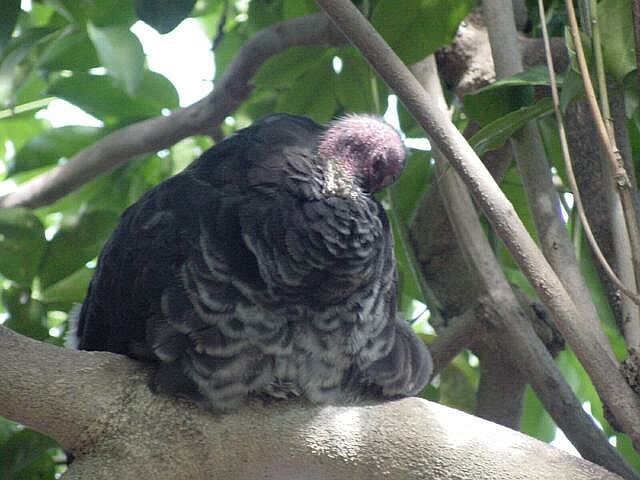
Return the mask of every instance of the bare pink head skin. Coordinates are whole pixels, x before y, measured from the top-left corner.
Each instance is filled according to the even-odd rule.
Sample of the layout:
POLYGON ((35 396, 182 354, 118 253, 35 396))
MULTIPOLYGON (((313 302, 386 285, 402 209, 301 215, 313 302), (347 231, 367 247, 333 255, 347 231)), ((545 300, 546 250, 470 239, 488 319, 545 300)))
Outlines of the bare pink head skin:
POLYGON ((395 129, 380 118, 368 115, 351 115, 339 119, 329 124, 318 145, 318 155, 330 166, 334 167, 334 172, 329 168, 325 174, 330 185, 326 187, 329 192, 338 195, 350 194, 354 183, 361 189, 370 193, 376 192, 393 183, 399 176, 404 166, 406 155, 406 150, 399 134, 395 129))

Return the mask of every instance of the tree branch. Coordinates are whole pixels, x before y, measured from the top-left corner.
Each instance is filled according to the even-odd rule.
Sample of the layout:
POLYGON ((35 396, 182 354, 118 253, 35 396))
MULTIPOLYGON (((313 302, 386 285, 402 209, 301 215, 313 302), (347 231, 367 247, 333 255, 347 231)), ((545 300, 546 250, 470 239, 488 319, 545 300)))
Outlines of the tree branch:
POLYGON ((275 55, 295 46, 316 45, 340 45, 345 43, 345 39, 325 14, 320 13, 275 24, 254 35, 241 49, 233 62, 217 83, 213 92, 191 106, 175 110, 168 115, 149 119, 130 125, 110 134, 72 157, 69 161, 23 184, 15 191, 0 198, 0 207, 26 206, 34 208, 49 204, 91 180, 136 157, 155 152, 168 147, 189 136, 211 132, 248 97, 252 90, 250 80, 264 62, 275 55))
MULTIPOLYGON (((550 414, 584 457, 630 478, 637 478, 632 469, 609 443, 607 438, 582 409, 579 401, 561 375, 550 354, 538 337, 521 304, 511 288, 487 240, 470 196, 466 188, 454 170, 447 170, 446 161, 435 147, 433 153, 439 175, 438 186, 459 247, 470 271, 470 277, 476 278, 484 294, 481 300, 481 321, 490 327, 490 334, 495 342, 480 342, 479 348, 482 365, 482 377, 478 392, 477 413, 483 417, 513 428, 519 426, 525 387, 528 380, 550 414)), ((442 112, 446 110, 446 103, 440 85, 435 64, 432 57, 431 68, 424 70, 421 80, 426 92, 430 94, 442 112)))
POLYGON ((512 206, 477 156, 453 124, 438 109, 432 98, 426 93, 397 56, 351 3, 337 0, 316 0, 357 47, 388 84, 460 175, 517 263, 555 319, 559 329, 574 351, 593 380, 597 390, 607 404, 611 407, 618 422, 636 443, 640 446, 640 402, 622 376, 605 337, 601 331, 586 330, 580 320, 580 315, 561 283, 527 232, 512 206))
POLYGON ((152 394, 144 382, 146 369, 130 359, 109 353, 70 351, 26 338, 0 325, 0 414, 25 423, 56 439, 77 457, 64 478, 106 480, 116 478, 135 478, 139 480, 238 478, 246 479, 285 478, 336 480, 342 479, 363 480, 384 477, 390 479, 456 478, 535 479, 615 480, 621 478, 595 465, 513 431, 440 405, 414 398, 380 404, 353 406, 314 406, 298 401, 275 402, 268 406, 254 401, 233 414, 215 415, 188 402, 152 394))

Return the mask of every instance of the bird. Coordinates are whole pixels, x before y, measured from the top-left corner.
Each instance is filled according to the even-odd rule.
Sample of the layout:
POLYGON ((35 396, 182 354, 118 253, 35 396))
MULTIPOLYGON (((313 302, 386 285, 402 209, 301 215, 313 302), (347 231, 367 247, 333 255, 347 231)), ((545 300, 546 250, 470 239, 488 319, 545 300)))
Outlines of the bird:
POLYGON ((117 352, 155 366, 151 387, 157 392, 192 399, 218 412, 238 408, 250 397, 277 399, 303 397, 314 404, 345 404, 372 399, 389 399, 417 395, 428 382, 433 368, 429 350, 398 311, 398 283, 390 225, 382 205, 371 195, 396 181, 403 168, 407 151, 398 132, 378 116, 351 113, 322 126, 306 117, 283 113, 270 114, 213 146, 185 169, 151 189, 123 213, 116 228, 102 250, 78 316, 73 339, 80 350, 117 352))

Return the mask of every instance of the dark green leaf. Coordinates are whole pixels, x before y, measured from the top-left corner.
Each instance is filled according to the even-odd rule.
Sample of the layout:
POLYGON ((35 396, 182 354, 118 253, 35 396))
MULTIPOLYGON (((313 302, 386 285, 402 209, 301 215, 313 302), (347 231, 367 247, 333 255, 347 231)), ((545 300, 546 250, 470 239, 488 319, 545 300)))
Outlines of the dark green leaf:
MULTIPOLYGON (((510 77, 502 79, 465 96, 464 101, 465 111, 474 119, 484 126, 508 114, 531 104, 533 97, 532 86, 549 84, 548 72, 545 66, 536 66, 510 77)), ((558 77, 558 83, 562 84, 562 79, 558 77)))
POLYGON ((283 19, 289 19, 311 14, 319 11, 320 9, 315 1, 311 0, 283 0, 283 19))
MULTIPOLYGON (((491 84, 479 89, 473 93, 474 95, 489 91, 506 87, 533 85, 549 85, 550 81, 546 65, 538 65, 536 66, 532 66, 521 72, 512 76, 498 80, 491 84)), ((561 78, 557 78, 558 83, 562 84, 561 78)))
POLYGON ((86 71, 100 65, 95 48, 87 35, 85 31, 79 31, 72 28, 69 28, 59 37, 51 42, 39 57, 38 65, 47 70, 54 71, 61 70, 86 71))
POLYGON ((271 58, 260 67, 258 71, 251 80, 251 84, 261 88, 280 88, 285 86, 289 86, 304 73, 319 62, 326 60, 325 53, 327 49, 320 47, 293 47, 283 53, 271 58))
POLYGON ((131 0, 95 0, 89 1, 67 0, 58 0, 55 2, 51 2, 65 18, 73 17, 74 22, 83 26, 87 23, 90 22, 98 26, 121 25, 128 26, 132 25, 137 19, 131 0))
POLYGON ((479 156, 489 151, 500 148, 506 140, 519 130, 528 122, 539 117, 551 113, 552 109, 552 102, 550 98, 544 98, 532 106, 524 107, 500 117, 492 122, 488 124, 471 137, 469 142, 479 156))
POLYGON ((43 226, 39 219, 27 209, 23 208, 0 209, 0 274, 23 285, 29 285, 36 273, 38 265, 44 251, 46 241, 43 226))
POLYGON ((0 478, 5 479, 23 479, 52 478, 55 471, 55 465, 48 451, 58 445, 49 438, 37 432, 30 430, 21 430, 12 435, 7 442, 0 446, 0 478))
POLYGON ((20 149, 9 166, 8 173, 10 175, 55 164, 62 159, 68 159, 84 148, 94 143, 105 134, 103 128, 80 126, 67 126, 48 130, 39 135, 32 138, 25 146, 20 149))
POLYGON ((307 71, 294 82, 290 90, 280 95, 277 106, 277 110, 296 114, 306 115, 321 123, 328 121, 333 115, 336 107, 334 83, 336 75, 332 68, 329 57, 325 60, 307 71))
POLYGON ((374 26, 406 64, 414 63, 432 53, 438 48, 449 43, 455 34, 459 24, 466 16, 474 5, 473 0, 380 0, 373 11, 372 22, 374 26))
POLYGON ((2 291, 2 302, 5 309, 8 314, 8 318, 4 325, 18 333, 25 335, 38 340, 46 340, 49 336, 48 329, 45 324, 46 314, 46 308, 43 303, 31 297, 31 292, 30 288, 12 283, 2 291))
POLYGON ((140 89, 137 96, 132 98, 114 84, 111 77, 77 72, 70 77, 61 78, 51 84, 47 94, 58 96, 70 102, 98 118, 112 117, 127 118, 145 118, 159 115, 163 108, 174 108, 178 106, 178 96, 174 86, 163 76, 153 72, 145 71, 140 89))
POLYGON ((350 112, 376 112, 376 102, 375 93, 373 90, 373 84, 376 80, 369 64, 357 53, 350 49, 346 49, 337 55, 342 59, 342 69, 336 79, 336 95, 338 100, 345 111, 350 112))
POLYGON ((83 213, 76 217, 70 219, 64 224, 47 245, 39 271, 42 287, 45 289, 74 272, 90 260, 96 257, 116 224, 119 216, 110 210, 92 210, 83 213))
POLYGON ((83 266, 74 272, 54 283, 43 290, 42 295, 42 301, 57 308, 67 310, 71 308, 73 304, 80 303, 83 301, 87 293, 87 288, 95 270, 83 266))
POLYGON ((393 199, 393 204, 399 221, 404 225, 410 225, 414 212, 427 189, 433 170, 430 164, 430 152, 414 150, 408 158, 406 167, 398 181, 389 189, 393 199))
POLYGON ((181 23, 189 14, 197 1, 195 0, 135 0, 135 9, 139 18, 162 34, 168 33, 181 23))
POLYGON ((247 22, 252 32, 260 31, 270 25, 280 21, 283 19, 282 1, 267 1, 263 0, 261 1, 253 1, 249 3, 248 17, 247 22))
POLYGON ((20 11, 20 0, 3 0, 0 4, 0 55, 4 49, 4 48, 9 41, 16 25, 20 11))
POLYGON ((94 45, 100 60, 108 72, 124 89, 129 96, 135 97, 142 81, 145 56, 141 43, 136 36, 125 26, 119 26, 97 27, 89 23, 87 29, 89 35, 94 45))

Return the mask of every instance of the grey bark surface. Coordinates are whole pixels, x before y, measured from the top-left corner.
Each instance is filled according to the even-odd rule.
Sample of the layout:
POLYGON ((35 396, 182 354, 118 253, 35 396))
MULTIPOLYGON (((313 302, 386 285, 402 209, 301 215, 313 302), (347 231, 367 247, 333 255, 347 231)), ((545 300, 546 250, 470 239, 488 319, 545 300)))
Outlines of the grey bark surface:
POLYGON ((603 479, 621 478, 602 468, 519 433, 452 409, 420 399, 412 398, 380 404, 349 406, 315 406, 300 402, 251 403, 234 413, 217 416, 191 403, 152 394, 145 382, 148 371, 132 360, 114 354, 70 351, 26 338, 0 326, 0 414, 24 423, 56 439, 77 457, 64 479, 209 479, 333 479, 368 480, 372 478, 407 479, 603 479))

